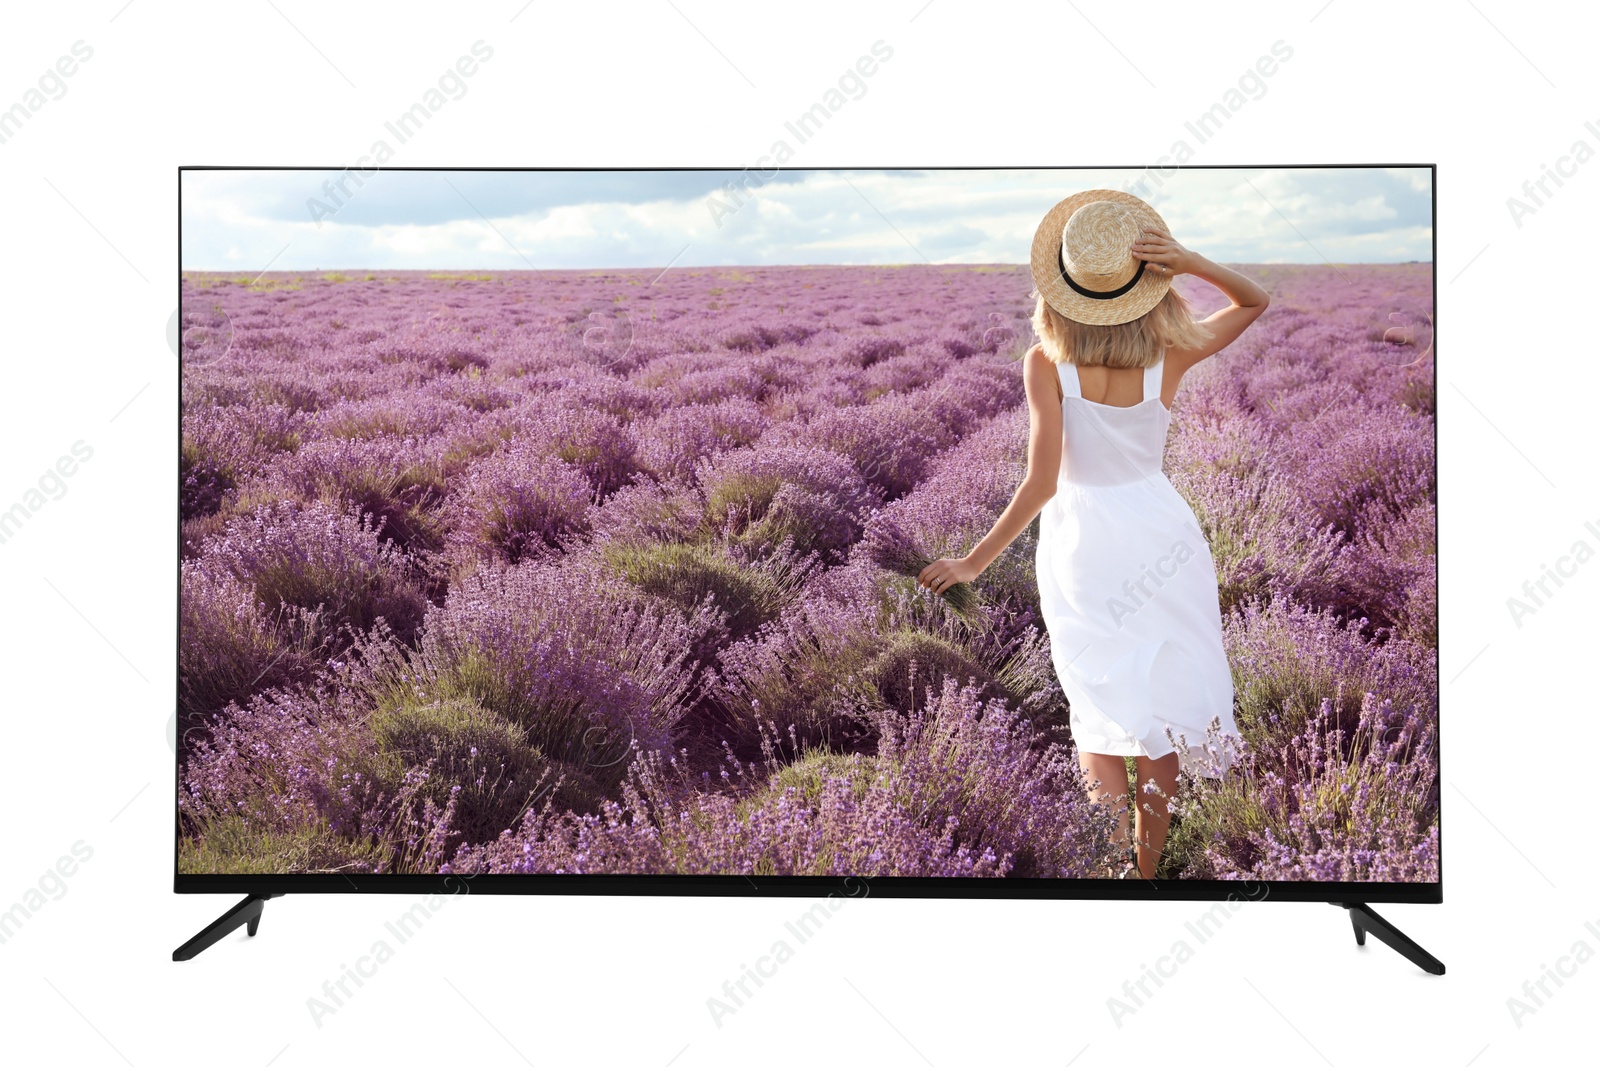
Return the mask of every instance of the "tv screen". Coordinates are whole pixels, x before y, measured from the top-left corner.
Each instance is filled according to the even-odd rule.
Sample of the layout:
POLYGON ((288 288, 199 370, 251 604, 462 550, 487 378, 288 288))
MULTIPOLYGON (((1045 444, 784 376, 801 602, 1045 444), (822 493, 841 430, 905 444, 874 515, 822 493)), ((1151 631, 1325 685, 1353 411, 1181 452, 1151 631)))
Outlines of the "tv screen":
POLYGON ((182 172, 176 873, 180 891, 414 891, 452 877, 495 892, 828 892, 852 879, 875 894, 1148 896, 1150 880, 1183 896, 1421 901, 1440 899, 1432 167, 831 170, 390 170, 184 168, 182 172))

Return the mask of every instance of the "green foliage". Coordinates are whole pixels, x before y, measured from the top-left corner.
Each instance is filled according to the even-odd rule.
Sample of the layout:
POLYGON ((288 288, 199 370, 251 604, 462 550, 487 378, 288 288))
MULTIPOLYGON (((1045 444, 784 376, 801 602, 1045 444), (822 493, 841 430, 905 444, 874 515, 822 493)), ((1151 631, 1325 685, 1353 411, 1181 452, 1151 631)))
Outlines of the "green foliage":
POLYGON ((653 543, 611 542, 602 551, 611 568, 644 591, 665 600, 687 613, 708 596, 723 614, 729 640, 740 640, 755 632, 762 624, 774 620, 793 599, 798 585, 794 571, 778 567, 754 567, 732 559, 723 545, 714 541, 682 543, 653 543))
POLYGON ((337 834, 324 822, 278 830, 239 816, 224 816, 206 821, 194 835, 184 835, 179 841, 178 868, 181 873, 225 874, 281 874, 363 872, 372 870, 384 858, 385 848, 373 841, 353 842, 337 834))
POLYGON ((471 700, 456 698, 423 703, 409 700, 374 712, 368 723, 378 752, 366 770, 388 793, 398 792, 407 770, 425 767, 429 778, 420 792, 442 810, 455 792, 457 805, 453 826, 464 842, 477 843, 494 838, 503 830, 518 828, 523 811, 536 800, 536 791, 551 792, 556 775, 546 757, 528 741, 524 730, 471 700))

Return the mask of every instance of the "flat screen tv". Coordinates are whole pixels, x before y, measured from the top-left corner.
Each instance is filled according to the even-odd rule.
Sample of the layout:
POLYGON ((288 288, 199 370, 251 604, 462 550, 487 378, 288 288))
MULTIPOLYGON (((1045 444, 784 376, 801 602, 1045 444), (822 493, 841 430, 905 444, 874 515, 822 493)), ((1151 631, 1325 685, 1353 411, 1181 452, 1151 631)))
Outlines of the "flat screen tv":
POLYGON ((255 934, 265 900, 286 893, 744 894, 1102 899, 1175 899, 1326 902, 1433 974, 1444 967, 1368 905, 1440 902, 1433 166, 790 169, 781 152, 742 169, 394 169, 380 155, 341 169, 182 167, 175 891, 246 896, 173 956, 186 960, 240 926, 255 934))

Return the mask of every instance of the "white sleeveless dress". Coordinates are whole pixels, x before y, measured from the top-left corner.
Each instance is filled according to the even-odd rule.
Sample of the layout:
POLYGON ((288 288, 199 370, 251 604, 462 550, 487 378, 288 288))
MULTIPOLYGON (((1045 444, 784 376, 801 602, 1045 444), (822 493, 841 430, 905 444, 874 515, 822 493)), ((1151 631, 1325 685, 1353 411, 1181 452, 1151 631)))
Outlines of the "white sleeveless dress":
POLYGON ((1168 727, 1194 751, 1179 762, 1207 777, 1231 761, 1230 750, 1205 752, 1207 727, 1213 717, 1220 720, 1223 735, 1236 741, 1232 677, 1223 646, 1216 574, 1210 550, 1192 509, 1163 474, 1161 462, 1171 414, 1160 398, 1165 356, 1143 374, 1143 401, 1128 408, 1087 401, 1082 395, 1075 365, 1057 363, 1063 391, 1064 452, 1057 492, 1041 512, 1036 564, 1042 612, 1057 675, 1070 705, 1070 731, 1080 752, 1159 758, 1175 750, 1165 734, 1168 727))

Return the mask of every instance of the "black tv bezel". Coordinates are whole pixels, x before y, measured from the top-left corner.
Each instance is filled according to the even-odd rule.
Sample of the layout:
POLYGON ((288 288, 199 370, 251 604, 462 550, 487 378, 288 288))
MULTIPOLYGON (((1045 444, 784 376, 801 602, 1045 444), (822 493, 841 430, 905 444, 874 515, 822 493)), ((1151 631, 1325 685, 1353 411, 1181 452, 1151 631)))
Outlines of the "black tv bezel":
MULTIPOLYGON (((900 898, 1218 901, 1267 900, 1331 903, 1442 903, 1443 869, 1442 788, 1439 856, 1440 878, 1432 882, 1358 882, 1171 879, 1157 880, 943 877, 630 874, 347 874, 339 872, 292 874, 185 874, 178 870, 178 844, 183 830, 176 806, 181 794, 181 757, 174 751, 173 875, 176 894, 306 894, 310 893, 661 896, 827 897, 831 895, 900 898)), ((777 168, 790 173, 831 171, 1090 170, 1144 171, 1225 170, 1427 169, 1430 173, 1430 234, 1435 351, 1437 347, 1437 163, 1304 163, 1300 164, 1198 164, 1164 167, 1148 165, 869 166, 777 168)), ((518 172, 750 172, 752 167, 531 167, 497 166, 360 168, 349 165, 182 165, 178 167, 178 308, 182 307, 182 184, 185 171, 301 171, 518 172)), ((1433 471, 1435 492, 1434 570, 1438 581, 1438 412, 1435 406, 1433 471)), ((179 629, 180 568, 174 584, 174 674, 176 678, 179 629)), ((182 450, 182 363, 179 359, 176 452, 182 450)), ((1435 668, 1441 725, 1435 740, 1442 787, 1442 696, 1437 685, 1438 659, 1435 668)), ((175 546, 181 561, 182 543, 181 514, 174 500, 175 546)), ((1438 372, 1435 358, 1432 383, 1437 396, 1438 372)), ((1442 645, 1442 606, 1437 617, 1442 645)))

